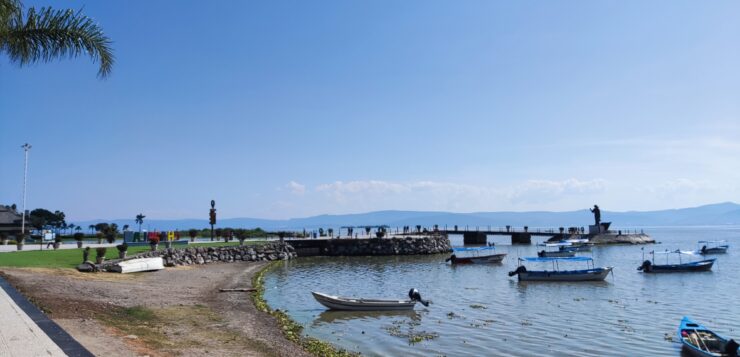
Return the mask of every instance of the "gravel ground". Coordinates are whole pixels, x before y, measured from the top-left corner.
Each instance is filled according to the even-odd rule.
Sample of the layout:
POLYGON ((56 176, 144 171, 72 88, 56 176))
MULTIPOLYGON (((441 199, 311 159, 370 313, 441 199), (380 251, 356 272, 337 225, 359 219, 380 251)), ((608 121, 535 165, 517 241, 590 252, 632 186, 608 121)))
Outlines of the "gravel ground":
POLYGON ((219 293, 218 288, 251 288, 251 278, 266 263, 234 263, 219 263, 193 267, 168 268, 162 271, 135 274, 81 273, 66 269, 2 269, 3 273, 14 286, 29 298, 83 345, 98 356, 235 356, 311 356, 300 347, 284 338, 279 326, 270 315, 256 310, 247 292, 219 293), (136 322, 141 325, 120 324, 115 311, 138 306, 151 310, 157 318, 154 322, 136 322))

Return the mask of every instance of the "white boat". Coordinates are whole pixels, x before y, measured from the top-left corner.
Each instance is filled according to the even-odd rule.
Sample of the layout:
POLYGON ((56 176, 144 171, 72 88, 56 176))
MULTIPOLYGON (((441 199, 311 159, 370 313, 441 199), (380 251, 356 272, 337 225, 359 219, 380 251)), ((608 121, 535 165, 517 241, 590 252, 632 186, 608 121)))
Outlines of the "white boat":
POLYGON ((613 267, 593 267, 593 258, 587 257, 528 257, 526 258, 519 258, 519 265, 516 270, 509 272, 509 276, 517 275, 520 281, 544 281, 571 282, 594 281, 603 281, 613 269, 613 267), (553 264, 553 270, 537 270, 535 271, 529 270, 521 263, 525 261, 530 262, 548 262, 553 264), (560 270, 558 262, 587 262, 587 269, 575 270, 560 270))
POLYGON ((416 289, 412 289, 409 293, 410 299, 406 300, 372 299, 354 298, 334 296, 317 292, 311 292, 317 302, 330 309, 335 310, 358 311, 387 311, 412 310, 418 301, 428 307, 428 302, 422 300, 416 289))
POLYGON ((140 258, 123 261, 116 264, 108 269, 108 271, 122 273, 129 273, 162 270, 166 267, 164 267, 163 259, 160 257, 156 257, 154 258, 140 258))

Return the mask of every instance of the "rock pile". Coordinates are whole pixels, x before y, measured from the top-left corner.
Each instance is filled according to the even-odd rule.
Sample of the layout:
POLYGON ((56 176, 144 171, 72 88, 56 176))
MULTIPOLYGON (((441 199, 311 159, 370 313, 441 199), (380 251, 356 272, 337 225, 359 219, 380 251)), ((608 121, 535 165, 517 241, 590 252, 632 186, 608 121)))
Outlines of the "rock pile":
POLYGON ((296 258, 297 256, 293 247, 288 244, 281 244, 278 242, 271 242, 262 245, 246 246, 201 247, 195 247, 180 249, 171 248, 137 254, 135 258, 159 257, 163 258, 165 266, 204 264, 215 262, 258 261, 284 260, 296 258))
POLYGON ((345 239, 329 240, 321 255, 340 256, 379 255, 417 255, 446 253, 451 251, 451 245, 449 239, 445 236, 430 236, 426 237, 385 238, 379 239, 345 239))

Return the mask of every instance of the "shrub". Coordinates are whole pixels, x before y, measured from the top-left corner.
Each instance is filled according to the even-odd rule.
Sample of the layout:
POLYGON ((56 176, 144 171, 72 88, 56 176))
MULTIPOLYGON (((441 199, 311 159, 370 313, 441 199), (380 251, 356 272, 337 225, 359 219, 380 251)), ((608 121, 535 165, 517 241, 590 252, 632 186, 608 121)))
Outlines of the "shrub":
POLYGON ((83 240, 85 235, 82 233, 78 232, 73 235, 73 236, 76 241, 78 241, 78 242, 83 240))
POLYGON ((155 236, 156 237, 153 237, 149 238, 149 244, 152 245, 159 244, 160 242, 160 238, 155 236))
POLYGON ((102 257, 104 258, 106 254, 107 250, 107 248, 103 247, 100 247, 96 248, 96 258, 100 258, 102 257))
POLYGON ((123 252, 127 251, 128 247, 127 243, 124 242, 124 243, 117 245, 116 248, 117 248, 119 252, 123 252))

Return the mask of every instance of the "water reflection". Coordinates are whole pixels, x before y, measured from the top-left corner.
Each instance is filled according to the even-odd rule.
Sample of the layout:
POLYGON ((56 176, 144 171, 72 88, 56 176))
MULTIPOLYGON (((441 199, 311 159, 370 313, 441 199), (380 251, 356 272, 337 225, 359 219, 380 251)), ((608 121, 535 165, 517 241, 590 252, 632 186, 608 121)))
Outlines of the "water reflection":
POLYGON ((340 311, 326 310, 328 311, 321 312, 313 322, 314 325, 325 323, 332 323, 353 320, 365 320, 363 321, 386 319, 404 319, 416 321, 421 321, 421 314, 416 311, 379 311, 375 312, 371 311, 340 311))

